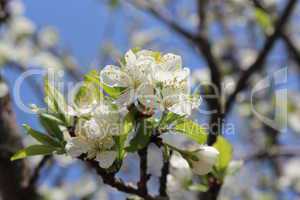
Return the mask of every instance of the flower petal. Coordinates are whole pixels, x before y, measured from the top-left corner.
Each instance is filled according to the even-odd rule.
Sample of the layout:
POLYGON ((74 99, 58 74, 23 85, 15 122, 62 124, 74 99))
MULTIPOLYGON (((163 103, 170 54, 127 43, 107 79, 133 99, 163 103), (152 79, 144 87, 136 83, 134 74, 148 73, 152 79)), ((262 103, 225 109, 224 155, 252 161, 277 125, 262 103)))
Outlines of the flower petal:
POLYGON ((116 66, 111 65, 107 65, 100 73, 100 80, 105 84, 111 87, 128 87, 130 84, 131 80, 130 78, 126 73, 122 72, 120 68, 116 66))
POLYGON ((133 65, 134 65, 136 61, 136 55, 132 52, 134 51, 130 50, 125 53, 125 57, 126 65, 130 65, 128 66, 133 65))
POLYGON ((217 149, 213 147, 209 146, 203 146, 196 152, 195 153, 198 159, 198 161, 191 161, 192 165, 192 171, 197 174, 199 175, 203 175, 209 173, 212 169, 213 166, 216 162, 219 155, 219 153, 217 149))
POLYGON ((175 71, 181 69, 182 65, 182 61, 181 56, 176 55, 174 54, 168 53, 164 55, 163 54, 162 60, 165 66, 165 70, 170 71, 175 71))
POLYGON ((82 154, 87 152, 89 147, 88 143, 84 138, 80 137, 72 137, 67 143, 65 148, 67 153, 72 157, 75 158, 79 157, 82 154))
POLYGON ((158 103, 158 98, 156 94, 155 93, 155 89, 153 85, 151 84, 142 84, 137 90, 137 98, 139 103, 142 104, 143 111, 148 110, 153 111, 156 107, 157 109, 158 103))
POLYGON ((115 151, 103 151, 105 152, 98 153, 95 160, 99 162, 99 166, 103 168, 109 168, 114 162, 117 156, 117 152, 115 151))
POLYGON ((105 130, 101 129, 101 128, 98 124, 96 120, 93 118, 85 122, 84 127, 87 138, 92 140, 99 139, 103 139, 106 135, 106 134, 105 130))

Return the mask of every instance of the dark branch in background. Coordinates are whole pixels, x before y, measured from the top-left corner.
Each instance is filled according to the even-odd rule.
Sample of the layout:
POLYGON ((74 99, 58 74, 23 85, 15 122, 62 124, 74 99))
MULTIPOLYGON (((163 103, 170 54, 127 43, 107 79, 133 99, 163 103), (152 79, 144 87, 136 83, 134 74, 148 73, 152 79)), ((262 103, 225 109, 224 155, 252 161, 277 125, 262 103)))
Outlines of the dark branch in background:
MULTIPOLYGON (((172 19, 165 15, 152 5, 148 2, 146 6, 141 6, 136 4, 131 1, 127 1, 132 5, 149 13, 159 20, 165 24, 174 31, 182 36, 190 42, 194 46, 198 48, 206 61, 211 72, 211 81, 216 87, 219 96, 222 92, 221 83, 221 76, 220 69, 217 62, 217 58, 213 55, 211 45, 208 39, 203 32, 199 32, 197 35, 192 33, 188 32, 172 19)), ((221 106, 220 98, 213 98, 211 99, 207 99, 210 110, 215 110, 216 112, 212 115, 210 120, 210 124, 216 123, 221 116, 222 109, 221 106)), ((216 140, 217 135, 220 134, 218 129, 215 125, 213 131, 209 134, 208 141, 208 145, 212 145, 216 140)), ((214 94, 216 91, 209 91, 214 94)), ((202 15, 201 13, 198 15, 202 15)))
POLYGON ((227 2, 220 1, 216 1, 214 6, 213 7, 216 19, 218 20, 218 24, 219 23, 222 30, 222 34, 223 34, 226 41, 226 45, 225 47, 226 49, 230 49, 230 51, 224 51, 222 57, 223 60, 227 62, 229 61, 232 66, 233 73, 239 70, 240 70, 240 63, 237 56, 238 49, 235 43, 235 37, 228 26, 228 22, 223 8, 225 5, 223 5, 227 2))
POLYGON ((159 11, 159 10, 149 3, 145 3, 148 5, 143 6, 139 5, 133 1, 131 0, 127 0, 125 1, 136 8, 144 11, 147 12, 160 21, 166 25, 171 29, 185 38, 192 42, 195 42, 197 39, 196 35, 193 34, 183 28, 172 19, 168 16, 164 15, 164 13, 159 11))
MULTIPOLYGON (((0 138, 0 145, 1 149, 0 156, 0 199, 18 200, 23 199, 30 199, 34 200, 40 198, 34 187, 29 190, 25 190, 24 188, 28 182, 29 167, 28 164, 25 160, 21 160, 13 162, 9 161, 12 154, 23 147, 21 135, 18 128, 14 112, 12 108, 11 98, 9 92, 0 97, 0 131, 1 129, 0 138)), ((8 0, 0 0, 0 26, 9 20, 10 14, 8 8, 8 0)), ((6 82, 0 74, 0 80, 1 84, 6 84, 6 82)))
POLYGON ((138 188, 142 193, 147 194, 148 192, 147 187, 147 183, 150 178, 150 176, 151 175, 147 174, 147 152, 148 144, 146 147, 138 151, 138 153, 140 160, 140 179, 138 183, 138 188))
MULTIPOLYGON (((283 28, 281 31, 280 29, 280 35, 283 40, 285 43, 287 47, 287 48, 290 52, 293 57, 299 68, 300 70, 300 53, 297 48, 294 44, 291 39, 287 34, 283 28)), ((260 1, 256 0, 251 0, 251 1, 255 7, 262 10, 263 11, 267 14, 271 15, 270 11, 266 8, 264 6, 260 1)))
POLYGON ((170 156, 169 154, 168 158, 164 159, 163 162, 163 166, 161 170, 161 175, 159 181, 160 182, 159 193, 161 197, 169 198, 167 192, 167 177, 169 173, 170 165, 170 158, 172 154, 172 151, 170 151, 170 156))
POLYGON ((33 173, 31 177, 27 188, 34 188, 36 185, 40 175, 40 173, 42 169, 52 157, 51 155, 47 155, 45 156, 44 156, 33 171, 33 173))
POLYGON ((298 49, 296 48, 294 44, 291 40, 287 34, 283 33, 282 36, 283 40, 284 40, 287 47, 294 59, 297 64, 297 65, 300 70, 300 53, 298 49))
POLYGON ((206 14, 207 2, 208 4, 207 0, 198 0, 197 8, 198 12, 199 25, 198 28, 199 32, 202 32, 204 35, 206 31, 207 22, 207 18, 206 14))
POLYGON ((232 107, 238 93, 247 87, 247 84, 251 75, 263 67, 264 64, 268 55, 272 49, 277 39, 278 39, 281 34, 281 30, 283 30, 289 18, 292 13, 292 11, 295 6, 297 2, 297 0, 290 0, 287 4, 281 16, 277 22, 275 26, 274 32, 267 38, 265 43, 264 43, 263 47, 254 63, 245 71, 242 73, 237 83, 237 85, 234 91, 229 97, 226 103, 225 110, 225 114, 228 114, 232 107))
POLYGON ((283 146, 273 146, 271 149, 263 150, 257 152, 247 156, 242 159, 246 162, 257 161, 266 159, 282 157, 283 158, 296 157, 300 157, 300 149, 298 148, 294 148, 283 146))
MULTIPOLYGON (((32 199, 34 200, 39 198, 35 188, 31 188, 30 190, 24 189, 28 182, 29 177, 28 176, 30 170, 28 164, 25 160, 21 160, 13 162, 9 161, 12 154, 23 147, 21 135, 18 128, 16 123, 15 114, 12 109, 10 94, 9 93, 4 96, 0 97, 0 128, 1 132, 0 137, 0 144, 1 148, 0 157, 0 195, 1 199, 17 200, 22 199, 32 199)), ((5 84, 4 80, 0 77, 2 84, 5 84)))

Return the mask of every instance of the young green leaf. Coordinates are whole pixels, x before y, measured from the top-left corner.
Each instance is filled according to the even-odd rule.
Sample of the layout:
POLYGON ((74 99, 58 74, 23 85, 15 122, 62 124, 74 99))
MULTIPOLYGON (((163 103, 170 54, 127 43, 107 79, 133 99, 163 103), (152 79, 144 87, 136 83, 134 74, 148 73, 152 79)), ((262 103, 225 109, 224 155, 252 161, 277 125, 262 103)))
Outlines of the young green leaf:
POLYGON ((218 150, 220 154, 219 153, 219 158, 216 165, 216 169, 219 171, 225 171, 227 168, 232 158, 232 154, 233 150, 232 146, 224 137, 220 136, 218 136, 217 140, 213 146, 218 150))
POLYGON ((83 85, 81 86, 75 95, 75 98, 74 103, 78 106, 80 107, 82 105, 91 104, 95 102, 99 102, 102 98, 103 100, 103 94, 100 89, 98 85, 89 81, 84 81, 83 85))
POLYGON ((137 130, 137 132, 135 136, 130 142, 129 146, 124 149, 129 152, 134 152, 143 148, 148 144, 150 140, 153 127, 152 124, 145 120, 142 120, 142 121, 138 123, 137 130))
POLYGON ((191 191, 201 192, 205 192, 210 188, 206 185, 202 184, 190 184, 192 185, 188 186, 188 189, 191 191))
POLYGON ((99 73, 95 70, 93 70, 89 72, 89 73, 85 75, 85 80, 90 81, 100 86, 105 92, 106 93, 111 97, 115 99, 119 97, 126 89, 127 88, 119 87, 111 87, 105 84, 100 81, 100 77, 99 73))
POLYGON ((256 9, 255 10, 255 14, 256 20, 261 27, 265 32, 270 32, 268 31, 272 30, 272 22, 270 16, 263 10, 258 8, 256 9))
POLYGON ((171 129, 177 133, 178 133, 182 134, 200 144, 204 144, 206 142, 207 138, 207 134, 205 129, 198 124, 189 119, 181 119, 175 126, 175 127, 171 129))
POLYGON ((124 119, 123 125, 124 124, 122 133, 121 135, 116 137, 116 142, 118 150, 118 158, 120 161, 123 160, 124 157, 126 153, 124 146, 125 148, 125 143, 130 132, 132 131, 133 127, 134 120, 132 114, 132 113, 128 112, 124 119))
POLYGON ((29 126, 27 125, 23 125, 29 135, 30 135, 38 141, 45 145, 47 145, 55 147, 61 147, 61 144, 56 140, 50 136, 47 135, 33 129, 29 126))
POLYGON ((47 78, 46 78, 44 82, 45 97, 45 101, 49 108, 51 112, 56 113, 58 113, 59 117, 67 126, 71 125, 71 118, 67 113, 68 107, 64 97, 54 86, 50 84, 47 78))
POLYGON ((49 134, 55 138, 56 138, 60 141, 64 140, 63 139, 63 134, 59 127, 59 126, 65 124, 62 121, 55 116, 47 113, 41 113, 40 112, 39 117, 40 122, 47 132, 49 134))
POLYGON ((29 146, 17 152, 12 156, 10 160, 12 161, 25 158, 29 156, 42 155, 49 155, 53 153, 58 150, 59 150, 58 148, 46 145, 31 145, 33 146, 29 146))

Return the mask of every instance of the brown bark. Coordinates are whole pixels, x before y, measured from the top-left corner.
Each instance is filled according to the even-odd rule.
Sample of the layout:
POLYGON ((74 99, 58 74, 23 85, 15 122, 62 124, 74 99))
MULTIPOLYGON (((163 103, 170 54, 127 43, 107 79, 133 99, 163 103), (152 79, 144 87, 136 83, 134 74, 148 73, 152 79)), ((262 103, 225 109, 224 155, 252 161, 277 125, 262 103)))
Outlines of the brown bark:
POLYGON ((23 147, 22 143, 22 139, 18 129, 15 117, 15 113, 13 112, 9 93, 3 97, 0 97, 0 161, 0 197, 5 200, 35 199, 37 198, 34 188, 24 189, 27 183, 28 179, 30 175, 30 171, 28 166, 25 160, 20 160, 12 162, 11 163, 10 158, 13 154, 15 152, 23 147))

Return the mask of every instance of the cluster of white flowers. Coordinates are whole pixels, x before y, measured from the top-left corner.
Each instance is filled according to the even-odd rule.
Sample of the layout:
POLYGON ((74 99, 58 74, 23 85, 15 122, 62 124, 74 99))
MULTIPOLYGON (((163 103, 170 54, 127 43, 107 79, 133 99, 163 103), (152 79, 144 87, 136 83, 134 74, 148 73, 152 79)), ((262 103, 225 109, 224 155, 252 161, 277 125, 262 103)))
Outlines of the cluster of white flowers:
POLYGON ((66 134, 67 145, 66 146, 66 150, 72 157, 76 158, 85 153, 88 159, 93 159, 99 162, 100 167, 107 168, 111 166, 116 159, 117 153, 113 136, 119 136, 122 132, 122 123, 121 116, 118 111, 113 108, 113 106, 106 102, 101 102, 90 114, 91 118, 87 120, 81 119, 77 125, 75 131, 75 137, 70 137, 66 134))
POLYGON ((138 101, 142 105, 145 110, 150 110, 152 111, 157 108, 163 110, 167 110, 180 115, 190 115, 192 110, 193 109, 199 106, 200 102, 199 98, 193 98, 189 93, 188 80, 190 72, 188 68, 182 68, 182 61, 180 56, 170 53, 163 55, 157 52, 146 50, 142 50, 135 53, 130 50, 125 55, 125 62, 123 66, 119 67, 110 65, 105 67, 101 72, 100 78, 103 83, 109 86, 125 88, 125 91, 116 102, 121 105, 129 105, 138 101))
MULTIPOLYGON (((180 56, 169 53, 163 55, 158 52, 147 50, 134 51, 129 50, 125 55, 120 67, 111 65, 106 66, 100 73, 100 82, 110 88, 120 88, 121 94, 113 100, 105 100, 98 103, 95 101, 90 101, 87 105, 77 108, 77 116, 79 116, 79 121, 76 126, 75 137, 68 137, 66 148, 68 154, 75 158, 85 154, 85 158, 97 160, 102 168, 109 168, 114 162, 117 156, 116 146, 114 136, 119 136, 122 132, 123 122, 121 112, 133 105, 142 113, 146 113, 151 116, 158 112, 171 112, 181 116, 189 116, 193 110, 199 106, 200 102, 200 98, 190 94, 188 81, 190 73, 189 68, 182 68, 182 61, 180 56), (82 114, 89 117, 81 117, 82 114)), ((198 149, 191 152, 186 156, 182 155, 187 161, 195 174, 202 175, 209 173, 216 162, 219 152, 213 147, 209 147, 200 145, 198 149)))

